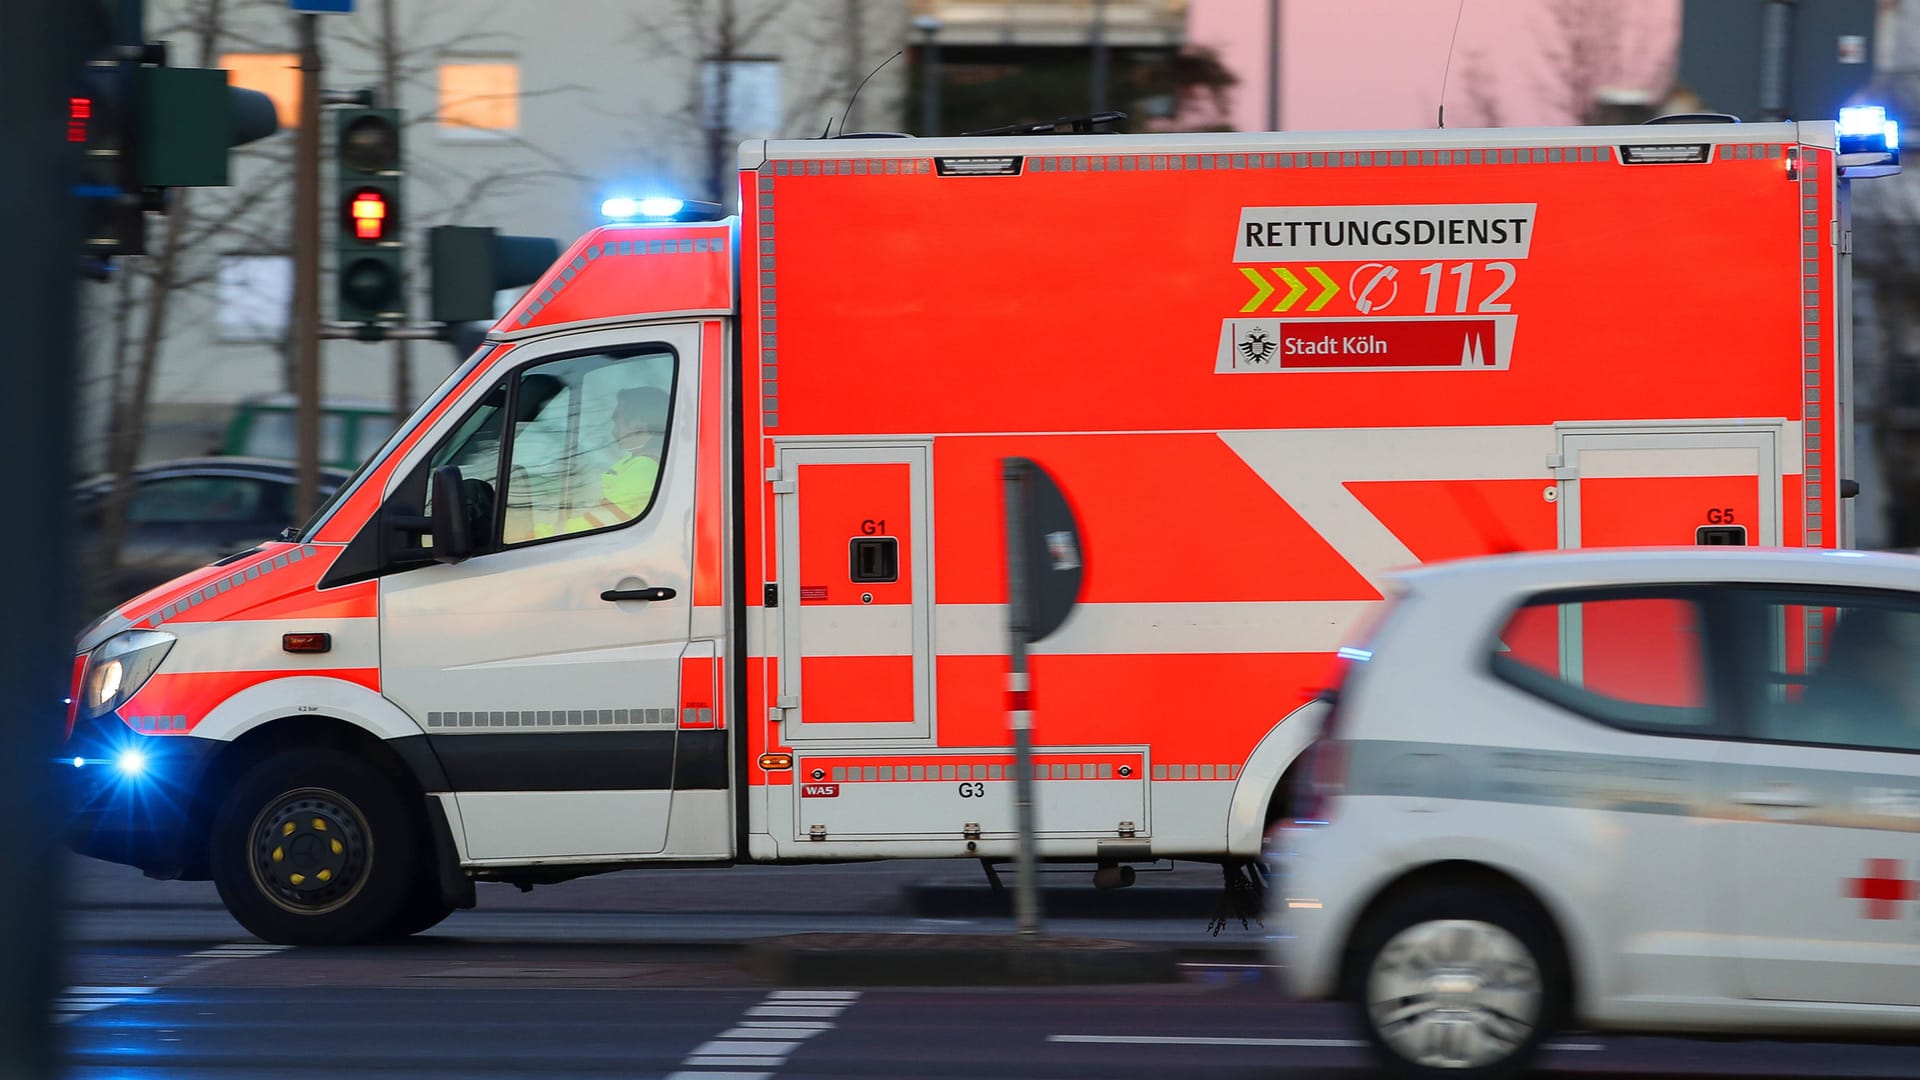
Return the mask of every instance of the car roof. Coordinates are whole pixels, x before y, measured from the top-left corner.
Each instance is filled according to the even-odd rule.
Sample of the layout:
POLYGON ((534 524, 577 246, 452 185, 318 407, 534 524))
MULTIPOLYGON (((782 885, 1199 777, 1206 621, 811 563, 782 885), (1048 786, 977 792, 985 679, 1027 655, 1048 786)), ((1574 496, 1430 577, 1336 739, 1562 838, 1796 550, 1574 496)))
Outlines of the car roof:
MULTIPOLYGON (((283 459, 241 456, 208 456, 176 459, 147 463, 134 467, 135 477, 144 479, 170 474, 244 476, 276 478, 291 478, 297 474, 297 463, 283 459)), ((322 464, 319 470, 321 483, 339 484, 351 475, 350 471, 322 464)), ((103 474, 94 477, 83 483, 83 487, 95 486, 109 481, 111 476, 103 474)))
POLYGON ((1585 549, 1493 555, 1427 564, 1389 574, 1389 579, 1411 589, 1480 590, 1512 592, 1629 584, 1724 583, 1803 585, 1833 584, 1858 587, 1920 590, 1920 556, 1903 553, 1812 548, 1806 547, 1664 547, 1585 549))

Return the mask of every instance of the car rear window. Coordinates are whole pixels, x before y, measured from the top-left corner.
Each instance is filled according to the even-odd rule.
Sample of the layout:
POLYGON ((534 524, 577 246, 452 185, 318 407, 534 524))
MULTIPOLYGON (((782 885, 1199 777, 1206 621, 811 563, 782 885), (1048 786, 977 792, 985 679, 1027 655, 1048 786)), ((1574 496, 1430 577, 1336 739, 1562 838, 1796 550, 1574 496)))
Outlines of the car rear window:
POLYGON ((1520 606, 1504 624, 1491 647, 1491 669, 1498 678, 1535 697, 1598 722, 1625 729, 1658 734, 1715 734, 1716 714, 1709 702, 1703 612, 1697 601, 1685 595, 1608 595, 1538 597, 1520 606))

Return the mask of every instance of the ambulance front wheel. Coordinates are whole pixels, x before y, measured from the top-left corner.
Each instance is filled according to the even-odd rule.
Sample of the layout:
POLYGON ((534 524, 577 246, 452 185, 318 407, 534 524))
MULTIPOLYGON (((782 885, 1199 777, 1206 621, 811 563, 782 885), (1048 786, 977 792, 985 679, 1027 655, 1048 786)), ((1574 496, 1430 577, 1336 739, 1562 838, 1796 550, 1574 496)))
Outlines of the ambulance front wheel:
POLYGON ((370 765, 338 751, 304 748, 266 758, 242 773, 215 815, 211 840, 211 871, 225 906, 246 930, 265 941, 289 945, 341 945, 373 940, 390 931, 407 914, 418 860, 418 831, 392 781, 370 765))

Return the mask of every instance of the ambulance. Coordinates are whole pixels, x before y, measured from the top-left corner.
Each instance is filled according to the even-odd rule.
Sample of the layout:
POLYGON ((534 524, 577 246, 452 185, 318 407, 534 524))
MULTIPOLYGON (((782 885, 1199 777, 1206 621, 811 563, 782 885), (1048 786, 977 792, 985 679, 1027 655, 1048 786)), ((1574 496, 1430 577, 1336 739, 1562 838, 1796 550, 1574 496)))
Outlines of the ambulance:
POLYGON ((244 928, 274 943, 343 943, 413 933, 474 902, 476 880, 530 885, 637 867, 941 857, 1005 860, 1016 852, 1001 461, 1029 458, 1060 484, 1081 529, 1079 606, 1030 660, 1038 856, 1111 868, 1172 857, 1243 867, 1259 856, 1337 649, 1395 567, 1499 550, 1658 544, 1845 546, 1851 493, 1848 180, 1898 168, 1885 115, 1831 122, 1314 134, 1100 134, 747 142, 740 151, 738 217, 611 222, 579 239, 309 524, 127 602, 84 632, 73 666, 68 755, 79 798, 74 847, 164 878, 211 879, 244 928))

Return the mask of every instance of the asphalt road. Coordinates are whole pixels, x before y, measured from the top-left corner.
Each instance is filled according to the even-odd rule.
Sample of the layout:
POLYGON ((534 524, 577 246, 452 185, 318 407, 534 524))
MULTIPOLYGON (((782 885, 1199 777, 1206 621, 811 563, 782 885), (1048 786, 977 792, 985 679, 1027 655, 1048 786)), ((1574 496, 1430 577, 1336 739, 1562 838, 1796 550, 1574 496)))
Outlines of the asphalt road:
MULTIPOLYGON (((68 990, 54 1011, 71 1077, 216 1080, 245 1077, 663 1077, 1113 1077, 1362 1077, 1370 1071, 1338 1009, 1285 1002, 1258 963, 1259 926, 1209 935, 1190 902, 1217 874, 1202 867, 1144 879, 1139 896, 1166 898, 1163 918, 1139 918, 1153 904, 1115 902, 1116 918, 1053 918, 1050 933, 1158 940, 1179 946, 1187 959, 1181 984, 1073 989, 786 989, 760 984, 740 966, 740 941, 807 930, 1004 931, 1003 917, 967 914, 955 898, 980 878, 974 865, 921 863, 612 875, 522 894, 505 886, 483 886, 480 906, 407 943, 370 948, 293 950, 259 944, 219 911, 206 885, 152 882, 110 866, 76 864, 68 990), (925 882, 944 886, 941 917, 920 917, 905 898, 925 882)), ((1590 1037, 1574 1033, 1557 1040, 1550 1071, 1579 1076, 1920 1076, 1920 1048, 1590 1037)))

